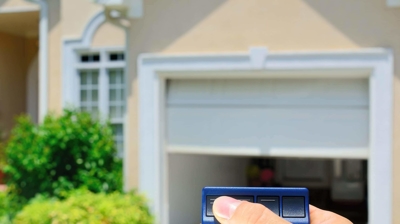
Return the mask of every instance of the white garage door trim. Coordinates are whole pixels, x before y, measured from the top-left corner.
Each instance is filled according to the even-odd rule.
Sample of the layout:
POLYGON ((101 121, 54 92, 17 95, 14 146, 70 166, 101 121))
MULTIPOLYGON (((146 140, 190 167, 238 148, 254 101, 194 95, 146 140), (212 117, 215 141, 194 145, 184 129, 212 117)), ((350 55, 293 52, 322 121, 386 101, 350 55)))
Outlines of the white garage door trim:
POLYGON ((245 71, 257 71, 255 77, 284 76, 288 78, 297 77, 302 77, 306 74, 310 77, 326 78, 331 77, 369 77, 370 111, 370 146, 368 155, 352 155, 358 158, 368 158, 369 164, 369 223, 376 224, 387 224, 392 223, 392 104, 393 62, 392 51, 385 49, 373 49, 354 51, 275 53, 268 54, 267 50, 262 48, 252 48, 249 53, 240 54, 188 55, 141 55, 138 60, 139 94, 139 160, 140 190, 144 192, 150 200, 152 209, 156 216, 159 223, 168 224, 168 200, 167 155, 168 151, 180 151, 176 148, 167 149, 165 131, 165 102, 166 96, 165 85, 167 79, 192 78, 250 78, 245 71), (218 71, 230 71, 229 73, 223 72, 217 77, 218 71))

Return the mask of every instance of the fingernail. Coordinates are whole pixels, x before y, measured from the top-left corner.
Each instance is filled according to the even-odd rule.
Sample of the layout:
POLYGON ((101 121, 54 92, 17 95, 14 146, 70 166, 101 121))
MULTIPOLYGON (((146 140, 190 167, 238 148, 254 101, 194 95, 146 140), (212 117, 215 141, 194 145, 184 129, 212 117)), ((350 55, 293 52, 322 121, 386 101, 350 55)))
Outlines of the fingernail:
POLYGON ((219 217, 225 219, 229 220, 232 216, 234 213, 236 209, 236 208, 243 202, 229 197, 223 196, 218 198, 214 201, 213 207, 213 211, 214 215, 219 217))

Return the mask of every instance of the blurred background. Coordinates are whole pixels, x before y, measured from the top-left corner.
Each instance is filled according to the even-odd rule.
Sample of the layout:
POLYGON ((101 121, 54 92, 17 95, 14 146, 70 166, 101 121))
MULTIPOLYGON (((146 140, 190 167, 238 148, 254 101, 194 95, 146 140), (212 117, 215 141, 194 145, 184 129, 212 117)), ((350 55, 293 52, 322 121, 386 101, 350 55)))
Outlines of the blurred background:
MULTIPOLYGON (((99 204, 97 200, 121 200, 127 191, 135 199, 121 207, 112 203, 108 206, 123 210, 128 208, 142 216, 117 219, 126 213, 109 217, 99 208, 99 215, 110 223, 128 223, 197 224, 201 222, 201 189, 206 186, 298 186, 310 188, 310 203, 316 206, 339 213, 355 223, 400 223, 400 215, 394 212, 400 208, 400 178, 396 176, 400 130, 398 119, 400 97, 398 53, 400 49, 400 0, 285 0, 52 0, 0 0, 0 125, 1 135, 0 160, 0 190, 3 194, 3 211, 0 201, 0 223, 34 223, 35 208, 25 207, 30 200, 48 203, 45 198, 56 198, 63 212, 62 203, 73 197, 93 197, 93 204, 99 204)), ((80 218, 68 220, 74 224, 80 218)), ((47 204, 50 212, 54 204, 47 204)))

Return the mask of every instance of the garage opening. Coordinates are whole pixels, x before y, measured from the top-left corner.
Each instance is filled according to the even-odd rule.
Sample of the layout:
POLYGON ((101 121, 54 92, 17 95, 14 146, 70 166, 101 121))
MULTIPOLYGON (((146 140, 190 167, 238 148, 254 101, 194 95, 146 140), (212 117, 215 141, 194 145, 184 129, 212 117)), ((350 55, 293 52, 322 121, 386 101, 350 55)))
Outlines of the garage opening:
POLYGON ((369 83, 367 78, 345 78, 312 78, 196 79, 176 79, 167 81, 166 96, 166 130, 169 171, 168 172, 169 223, 200 223, 200 191, 205 186, 301 186, 309 188, 311 203, 316 206, 334 211, 347 217, 355 223, 366 223, 368 215, 367 206, 367 162, 369 147, 369 83), (264 171, 267 167, 271 172, 264 171))
POLYGON ((279 186, 294 187, 299 186, 308 188, 310 192, 310 203, 320 208, 335 212, 348 218, 355 224, 364 224, 368 222, 367 160, 325 159, 309 159, 275 158, 243 157, 203 155, 169 154, 169 213, 170 223, 181 223, 196 224, 200 223, 201 199, 201 189, 205 186, 239 186, 258 187, 279 186))

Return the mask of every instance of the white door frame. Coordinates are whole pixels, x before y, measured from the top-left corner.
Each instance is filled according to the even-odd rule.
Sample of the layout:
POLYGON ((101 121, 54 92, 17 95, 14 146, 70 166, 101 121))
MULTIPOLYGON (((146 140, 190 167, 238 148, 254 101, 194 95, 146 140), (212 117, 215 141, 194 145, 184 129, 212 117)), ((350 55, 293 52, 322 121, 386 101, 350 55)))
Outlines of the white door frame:
MULTIPOLYGON (((368 170, 369 224, 392 224, 392 127, 393 93, 392 89, 393 81, 393 55, 390 49, 366 49, 354 51, 302 52, 268 53, 266 48, 251 48, 248 53, 238 54, 182 55, 170 55, 142 54, 138 59, 139 102, 139 188, 150 200, 152 210, 156 216, 158 223, 168 224, 168 163, 167 159, 168 147, 165 131, 165 101, 166 97, 165 84, 167 79, 192 78, 243 78, 266 77, 270 76, 294 78, 311 77, 319 78, 338 77, 364 77, 369 79, 370 109, 370 135, 369 154, 362 157, 367 158, 369 163, 368 170), (242 71, 252 71, 250 75, 242 71)), ((338 155, 330 156, 337 159, 338 155)))

